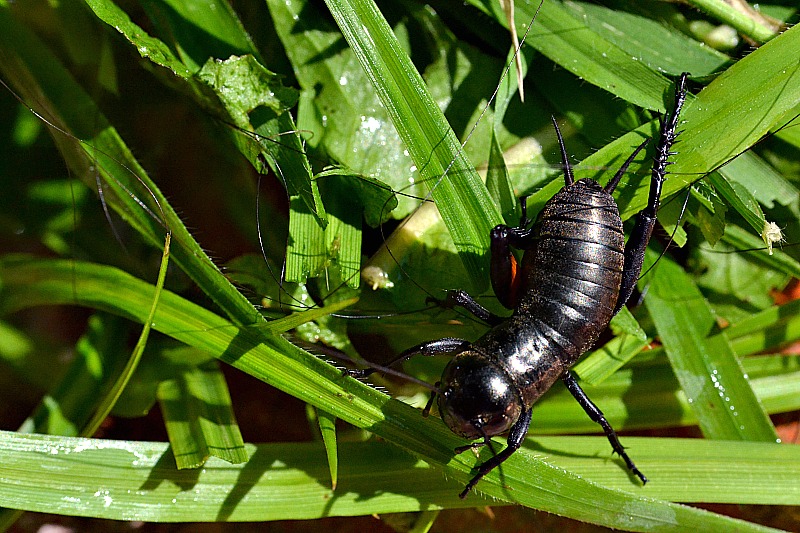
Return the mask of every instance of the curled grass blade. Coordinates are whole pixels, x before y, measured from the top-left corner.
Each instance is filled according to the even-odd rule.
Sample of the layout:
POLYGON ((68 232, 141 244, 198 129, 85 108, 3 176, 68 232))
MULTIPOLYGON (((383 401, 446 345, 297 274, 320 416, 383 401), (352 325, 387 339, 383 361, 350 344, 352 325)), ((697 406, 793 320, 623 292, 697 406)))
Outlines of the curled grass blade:
POLYGON ((779 28, 766 26, 762 20, 758 20, 756 16, 759 13, 745 3, 746 9, 752 10, 751 16, 741 10, 736 8, 736 4, 727 2, 720 0, 690 0, 688 3, 714 17, 723 23, 729 25, 744 35, 759 43, 763 43, 771 39, 777 35, 779 28))
POLYGON ((126 387, 137 367, 145 349, 162 290, 165 282, 170 251, 171 233, 166 233, 163 254, 150 310, 146 318, 142 323, 143 327, 133 351, 128 361, 108 392, 102 399, 97 408, 95 413, 81 433, 82 435, 91 436, 99 429, 100 425, 109 414, 126 387))

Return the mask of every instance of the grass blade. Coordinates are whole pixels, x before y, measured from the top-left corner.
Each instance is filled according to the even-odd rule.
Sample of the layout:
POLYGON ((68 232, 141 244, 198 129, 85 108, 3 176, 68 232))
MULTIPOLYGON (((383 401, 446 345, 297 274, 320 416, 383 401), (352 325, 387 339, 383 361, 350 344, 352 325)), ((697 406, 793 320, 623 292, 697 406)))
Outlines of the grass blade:
MULTIPOLYGON (((709 338, 716 321, 707 302, 692 281, 678 265, 666 257, 662 257, 649 280, 649 289, 645 304, 654 322, 676 375, 696 414, 703 433, 712 439, 777 441, 777 434, 752 390, 725 334, 709 338)), ((654 262, 658 256, 651 252, 649 261, 654 262)))
MULTIPOLYGON (((250 330, 237 327, 215 315, 164 290, 161 296, 154 323, 157 329, 181 341, 210 352, 223 361, 357 426, 363 427, 408 449, 463 483, 469 478, 476 459, 452 453, 459 440, 438 421, 424 419, 414 410, 354 380, 342 377, 340 372, 278 337, 256 335, 250 330)), ((754 526, 717 515, 595 485, 527 454, 516 454, 503 465, 502 473, 492 473, 480 484, 480 490, 493 497, 511 499, 521 504, 599 524, 643 531, 658 526, 700 527, 713 528, 733 525, 756 530, 754 526)), ((0 271, 5 291, 0 312, 40 304, 74 303, 111 310, 138 321, 145 320, 153 287, 112 268, 64 261, 13 259, 6 258, 0 271)))
POLYGON ((328 5, 342 32, 361 63, 416 165, 428 183, 432 183, 431 194, 453 239, 472 282, 473 288, 481 289, 487 286, 488 260, 488 236, 491 228, 502 222, 498 209, 491 200, 481 180, 465 156, 461 147, 436 103, 428 92, 422 79, 378 9, 371 0, 329 0, 328 5))
POLYGON ((162 259, 150 309, 146 318, 143 322, 143 327, 133 351, 128 361, 122 371, 117 377, 107 394, 103 396, 95 413, 82 432, 82 435, 91 436, 99 429, 101 423, 108 415, 128 384, 140 361, 148 340, 161 293, 165 282, 170 251, 171 233, 166 234, 162 259))
MULTIPOLYGON (((5 459, 0 465, 0 505, 12 505, 34 511, 156 522, 199 521, 259 521, 398 512, 471 506, 475 503, 457 499, 458 484, 446 479, 433 468, 386 443, 341 443, 340 490, 335 493, 324 483, 328 472, 322 443, 293 443, 246 445, 247 464, 233 465, 211 458, 202 470, 175 471, 169 446, 163 443, 68 438, 0 432, 0 449, 5 459), (410 484, 425 496, 424 502, 407 491, 410 484), (52 481, 43 487, 36 480, 44 474, 52 481)), ((800 463, 797 447, 738 442, 724 443, 699 440, 631 438, 630 442, 651 471, 658 472, 659 482, 648 486, 647 491, 652 498, 668 498, 689 501, 799 504, 800 492, 795 481, 800 463), (754 482, 759 491, 742 490, 754 482)), ((644 531, 649 526, 678 530, 696 527, 743 531, 763 531, 767 528, 672 504, 658 520, 650 521, 634 504, 615 521, 618 528, 644 531)), ((526 441, 525 453, 562 468, 573 468, 609 445, 603 437, 544 437, 526 441)), ((586 478, 623 488, 630 481, 612 461, 594 460, 594 467, 584 468, 586 478)), ((581 498, 584 494, 574 493, 565 499, 581 498)))
POLYGON ((202 466, 209 457, 213 456, 234 464, 245 463, 248 458, 245 452, 243 440, 232 409, 232 404, 225 378, 215 362, 201 366, 188 369, 175 378, 161 381, 158 386, 158 399, 161 405, 172 451, 178 469, 196 468, 202 466))

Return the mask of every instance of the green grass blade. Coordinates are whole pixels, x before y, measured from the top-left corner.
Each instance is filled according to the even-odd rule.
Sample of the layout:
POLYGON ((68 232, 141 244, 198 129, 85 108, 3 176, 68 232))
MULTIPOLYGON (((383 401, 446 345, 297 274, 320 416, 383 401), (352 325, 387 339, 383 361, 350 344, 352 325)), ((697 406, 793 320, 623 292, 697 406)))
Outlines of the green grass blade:
POLYGON ((422 511, 417 516, 413 526, 409 531, 409 533, 428 533, 432 527, 441 512, 436 510, 434 511, 422 511))
POLYGON ((196 468, 202 466, 209 457, 213 456, 234 464, 245 463, 248 458, 244 448, 244 443, 232 409, 232 403, 225 379, 216 362, 199 367, 191 367, 174 378, 162 381, 158 385, 158 399, 160 403, 177 469, 196 468))
POLYGON ((263 324, 259 324, 257 327, 273 334, 285 333, 298 327, 303 324, 319 319, 342 310, 356 303, 356 297, 335 302, 323 307, 316 307, 300 312, 293 313, 283 318, 272 320, 263 324))
MULTIPOLYGON (((182 403, 164 402, 174 446, 146 449, 124 441, 44 441, 66 447, 30 475, 0 469, 0 500, 9 493, 42 509, 120 518, 139 512, 160 521, 308 518, 483 505, 477 493, 462 503, 456 496, 478 458, 451 453, 462 442, 441 424, 350 380, 285 340, 322 340, 355 356, 354 343, 370 361, 425 340, 454 336, 472 339, 486 330, 447 310, 415 312, 425 301, 409 278, 434 294, 445 287, 470 288, 461 261, 440 218, 420 239, 409 222, 400 226, 415 244, 407 257, 392 256, 394 291, 362 291, 357 312, 381 309, 380 322, 324 316, 339 304, 267 323, 235 319, 256 311, 221 293, 230 285, 218 272, 170 277, 169 289, 190 293, 206 310, 164 291, 154 320, 147 319, 156 290, 149 284, 74 259, 146 265, 133 275, 149 281, 165 225, 147 217, 158 211, 145 185, 69 137, 59 139, 74 169, 97 161, 112 181, 132 183, 111 193, 112 201, 147 242, 130 232, 122 236, 129 253, 120 259, 88 188, 75 196, 67 179, 34 180, 63 173, 63 160, 48 146, 18 147, 27 135, 8 121, 8 157, 0 159, 2 218, 11 242, 39 245, 73 260, 65 263, 7 258, 0 262, 0 311, 76 303, 113 312, 176 337, 150 336, 147 352, 115 408, 114 416, 138 416, 155 406, 158 385, 182 403), (312 405, 375 434, 381 441, 356 449, 337 443, 339 489, 331 493, 331 448, 244 446, 235 437, 229 395, 209 379, 192 380, 215 357, 312 405), (186 466, 199 463, 214 449, 251 456, 235 468, 212 457, 206 470, 176 471, 175 456, 186 466), (64 458, 91 466, 91 475, 68 464, 62 486, 47 483, 64 458), (137 470, 116 462, 121 448, 131 445, 126 461, 153 459, 137 470), (390 447, 393 442, 415 454, 413 458, 390 447), (290 338, 278 333, 301 324, 290 338)), ((338 301, 356 293, 344 285, 336 260, 357 264, 360 254, 333 231, 308 238, 309 250, 320 250, 313 263, 331 278, 306 287, 279 284, 263 259, 278 265, 285 255, 286 213, 269 205, 259 218, 265 231, 257 236, 253 213, 254 181, 229 139, 256 165, 266 168, 265 157, 297 157, 297 168, 283 160, 272 168, 306 183, 310 161, 333 228, 339 221, 355 232, 363 214, 374 222, 387 219, 389 195, 367 199, 386 185, 402 204, 390 214, 415 209, 421 199, 402 197, 411 179, 419 191, 442 176, 420 177, 402 142, 354 53, 321 5, 294 0, 251 9, 219 0, 146 0, 150 21, 133 25, 111 0, 89 0, 110 26, 74 0, 52 9, 0 2, 18 25, 46 36, 46 43, 12 39, 12 48, 51 46, 92 98, 70 101, 57 80, 38 97, 51 65, 18 65, 2 55, 0 69, 36 72, 25 99, 60 124, 85 124, 91 140, 99 106, 159 174, 159 183, 198 231, 203 247, 224 258, 234 245, 268 244, 224 273, 270 316, 285 316, 285 308, 269 302, 338 301), (219 92, 230 85, 251 87, 256 102, 285 122, 268 119, 259 141, 230 127, 229 113, 250 120, 248 105, 222 105, 219 92), (248 55, 250 75, 240 78, 210 67, 205 73, 220 80, 217 92, 192 74, 221 52, 248 55), (262 62, 232 9, 239 11, 267 61, 301 91, 278 84, 270 74, 251 84, 262 62), (182 123, 160 122, 165 117, 189 117, 205 125, 178 137, 182 123), (318 170, 338 160, 363 164, 357 177, 348 169, 318 170), (239 221, 241 228, 210 224, 207 210, 239 221), (288 131, 298 130, 307 142, 284 154, 288 131), (340 198, 355 205, 338 218, 334 207, 340 198), (366 183, 373 170, 396 179, 366 183), (193 196, 210 191, 208 200, 198 210, 193 196), (283 112, 296 104, 298 124, 283 112)), ((671 195, 695 180, 685 223, 701 222, 709 239, 722 239, 711 252, 692 228, 685 240, 688 273, 711 304, 719 324, 733 324, 696 341, 720 350, 728 367, 739 358, 738 374, 768 413, 800 408, 800 356, 743 354, 770 353, 798 337, 795 304, 768 309, 787 272, 799 272, 793 246, 779 252, 717 253, 734 240, 739 249, 762 247, 758 237, 741 228, 775 220, 792 243, 798 240, 794 154, 791 126, 756 149, 788 180, 750 153, 726 166, 718 195, 705 173, 797 113, 796 34, 789 31, 745 58, 701 93, 698 89, 726 58, 679 34, 678 8, 655 1, 610 8, 548 0, 544 42, 553 57, 592 79, 586 83, 526 46, 535 57, 524 106, 515 97, 488 110, 464 152, 471 161, 481 161, 518 142, 522 159, 503 154, 515 191, 539 191, 559 162, 548 117, 553 107, 564 113, 567 148, 577 161, 611 139, 630 133, 576 168, 580 175, 604 180, 643 138, 658 132, 651 109, 669 108, 672 93, 663 73, 692 72, 683 132, 665 189, 671 195), (709 117, 692 109, 722 102, 709 117)), ((509 461, 477 486, 485 494, 616 528, 730 530, 754 527, 663 502, 657 498, 736 503, 796 504, 797 453, 774 444, 719 440, 621 439, 652 483, 640 488, 603 439, 539 439, 535 433, 598 432, 573 397, 558 384, 536 404, 531 436, 509 461)), ((467 133, 494 88, 507 52, 505 29, 470 9, 397 4, 383 9, 399 46, 382 46, 393 38, 378 31, 380 46, 353 46, 390 66, 409 54, 457 136, 467 133)), ((618 430, 697 424, 699 414, 674 374, 663 349, 646 350, 622 366, 643 341, 641 331, 617 324, 614 340, 578 366, 586 391, 618 430)), ((0 338, 10 380, 52 391, 39 426, 69 429, 85 418, 80 409, 99 396, 90 366, 105 362, 99 357, 83 357, 72 395, 58 395, 55 352, 70 348, 73 337, 48 350, 47 332, 25 326, 33 347, 20 357, 15 339, 0 338)), ((633 215, 646 199, 651 156, 643 154, 617 191, 624 218, 633 215)), ((425 135, 428 112, 414 92, 391 91, 395 80, 376 82, 391 103, 423 124, 411 137, 425 135)), ((405 369, 430 383, 441 376, 442 358, 414 358, 405 369)), ((93 348, 123 366, 127 357, 103 346, 108 337, 129 338, 127 330, 92 331, 93 348)), ((674 223, 684 194, 665 198, 660 218, 665 228, 674 223)), ((492 167, 494 185, 508 213, 514 205, 501 172, 492 167)), ((268 179, 257 189, 282 202, 285 193, 277 180, 268 179)), ((635 309, 647 336, 655 335, 651 316, 635 309)), ((354 27, 352 39, 372 37, 373 24, 354 27)), ((196 250, 176 235, 173 252, 196 250)), ((319 230, 313 207, 294 195, 319 230)), ((10 323, 41 313, 44 308, 8 317, 10 323)), ((680 314, 683 301, 669 303, 665 313, 680 314)), ((466 208, 454 216, 492 218, 466 208)), ((769 5, 764 11, 790 14, 792 8, 769 5)), ((532 207, 551 195, 550 187, 529 202, 532 207)), ((0 106, 1 116, 11 116, 17 104, 0 106)), ((367 9, 357 21, 381 19, 367 9)), ((97 381, 118 373, 106 368, 97 381)))
MULTIPOLYGON (((752 502, 770 505, 789 504, 798 497, 798 488, 787 482, 798 465, 792 463, 799 452, 790 445, 695 439, 651 438, 624 437, 623 441, 629 452, 651 479, 645 490, 652 497, 684 502, 724 502, 731 498, 751 498, 752 502), (784 495, 767 487, 775 482, 788 490, 784 495), (751 491, 747 484, 756 483, 758 488, 751 491), (781 472, 781 464, 787 468, 788 472, 781 472), (692 474, 692 464, 699 469, 692 474)), ((573 469, 580 456, 593 453, 600 457, 607 453, 608 442, 602 437, 550 437, 530 439, 525 443, 530 449, 554 454, 556 463, 567 469, 573 469), (574 454, 570 451, 581 450, 574 454)), ((616 471, 599 461, 581 470, 581 474, 592 481, 623 490, 627 477, 624 472, 616 471)))
POLYGON ((598 384, 618 370, 652 341, 646 334, 628 309, 624 307, 612 320, 610 326, 616 337, 581 360, 573 369, 580 379, 589 383, 598 384))
MULTIPOLYGON (((545 1, 539 9, 539 2, 521 3, 516 6, 516 22, 518 32, 522 35, 538 9, 538 13, 525 44, 535 48, 551 60, 574 74, 622 99, 643 108, 664 112, 666 108, 664 95, 668 93, 669 81, 661 74, 592 30, 584 21, 574 15, 561 2, 545 1)), ((469 2, 492 15, 500 24, 507 26, 506 18, 498 4, 474 0, 469 2)))
POLYGON ((128 384, 140 361, 147 343, 160 296, 165 282, 170 253, 171 234, 167 232, 165 240, 162 258, 151 306, 146 319, 142 322, 143 327, 133 351, 125 366, 112 385, 109 391, 102 398, 94 415, 89 421, 81 434, 87 436, 91 436, 99 429, 100 425, 109 414, 128 384))
POLYGON ((494 205, 474 168, 467 160, 455 136, 435 102, 428 92, 421 77, 400 45, 377 7, 370 0, 330 0, 328 5, 342 32, 361 63, 416 165, 426 182, 433 184, 431 192, 475 288, 486 288, 488 276, 488 238, 490 229, 502 221, 498 208, 494 205))
POLYGON ((772 208, 776 204, 789 206, 796 203, 800 197, 800 192, 796 186, 786 178, 780 174, 762 158, 751 152, 746 152, 720 169, 719 172, 729 180, 734 180, 747 188, 761 204, 768 208, 772 208))
MULTIPOLYGON (((240 132, 246 138, 238 143, 240 150, 251 162, 257 170, 263 170, 262 156, 283 183, 290 198, 298 198, 314 215, 318 225, 325 227, 326 219, 317 184, 313 179, 311 167, 303 147, 304 143, 288 110, 296 104, 297 95, 295 91, 282 85, 278 76, 268 70, 252 56, 232 57, 219 60, 214 59, 218 51, 210 47, 208 60, 189 82, 197 92, 202 92, 204 83, 214 91, 221 104, 211 111, 245 131, 255 131, 258 142, 240 132)), ((203 99, 195 96, 198 104, 204 105, 203 99)))
MULTIPOLYGON (((649 290, 644 304, 652 318, 678 380, 697 416, 701 430, 708 438, 774 441, 778 438, 774 428, 752 390, 725 334, 709 337, 716 323, 708 303, 687 274, 669 258, 662 257, 649 278, 649 290)), ((650 253, 650 262, 654 262, 658 254, 650 253)))
POLYGON ((303 142, 287 110, 294 105, 294 93, 281 85, 257 60, 258 54, 235 14, 224 2, 216 8, 197 9, 197 5, 176 1, 166 10, 159 4, 151 4, 149 10, 157 20, 157 24, 172 41, 176 54, 160 40, 150 36, 110 0, 89 0, 87 4, 101 20, 124 35, 142 56, 157 65, 168 68, 179 77, 178 85, 202 107, 247 131, 254 130, 260 135, 258 144, 248 137, 237 146, 258 170, 263 166, 258 158, 261 153, 272 168, 281 176, 289 194, 300 197, 322 227, 326 222, 325 212, 303 148, 303 142), (197 32, 211 36, 224 33, 223 39, 197 39, 197 32), (233 50, 256 56, 230 57, 233 50), (272 108, 272 112, 256 108, 263 105, 272 108), (274 142, 275 135, 284 135, 281 142, 274 142), (215 93, 209 94, 208 87, 215 93))
MULTIPOLYGON (((307 140, 309 145, 330 155, 332 159, 356 172, 383 181, 395 189, 402 189, 410 195, 423 196, 428 192, 420 183, 407 189, 410 176, 419 182, 419 174, 411 170, 414 164, 376 93, 352 50, 341 47, 342 34, 333 22, 326 18, 323 7, 307 1, 271 1, 267 3, 278 36, 290 60, 302 92, 298 108, 298 127, 309 133, 307 140)), ((405 216, 417 205, 411 198, 401 197, 400 216, 405 216)), ((389 204, 379 206, 386 211, 378 217, 385 218, 392 209, 389 204)))
POLYGON ((759 43, 763 43, 771 39, 776 36, 778 30, 766 26, 759 21, 736 8, 733 4, 720 0, 690 0, 688 3, 708 14, 715 17, 723 23, 729 25, 737 30, 737 31, 759 43))
MULTIPOLYGON (((726 204, 734 208, 746 221, 757 234, 763 232, 766 225, 766 220, 763 211, 753 195, 747 188, 735 181, 728 181, 724 179, 722 174, 714 172, 709 177, 709 181, 719 195, 724 199, 726 204)), ((709 241, 712 245, 717 244, 709 239, 709 241)))
POLYGON ((514 225, 519 223, 519 202, 514 195, 512 182, 510 182, 507 169, 497 137, 493 132, 490 143, 489 167, 486 174, 486 185, 490 195, 500 208, 505 224, 510 225, 514 225))
POLYGON ((97 312, 88 321, 87 330, 75 345, 75 358, 59 383, 48 387, 49 392, 42 399, 31 415, 20 426, 19 431, 25 433, 44 433, 67 436, 85 435, 84 429, 95 411, 104 391, 110 381, 120 374, 129 357, 129 350, 120 344, 119 339, 127 337, 130 332, 130 323, 115 316, 97 312))
POLYGON ((751 315, 747 318, 732 325, 725 331, 731 340, 732 345, 740 356, 755 354, 786 345, 800 339, 800 300, 794 300, 780 306, 773 306, 763 311, 751 315))
POLYGON ((773 244, 774 247, 772 255, 765 249, 764 242, 761 237, 749 232, 738 226, 732 225, 728 225, 722 239, 725 242, 732 245, 736 250, 741 250, 751 258, 761 264, 779 271, 796 277, 800 275, 800 263, 792 257, 780 249, 780 244, 773 244))
POLYGON ((86 4, 101 20, 111 22, 117 30, 124 34, 137 35, 138 52, 144 57, 151 58, 156 63, 168 69, 180 79, 187 79, 191 77, 192 71, 163 41, 152 37, 132 21, 128 15, 113 2, 109 0, 87 0, 86 4))
POLYGON ((712 74, 731 62, 730 58, 724 54, 663 23, 664 19, 669 17, 680 18, 680 12, 671 5, 652 2, 627 5, 625 10, 615 10, 602 5, 574 1, 565 3, 565 8, 586 22, 591 29, 633 57, 638 58, 653 69, 675 76, 684 71, 689 71, 695 76, 704 76, 712 74))
MULTIPOLYGON (((664 184, 662 198, 668 197, 754 144, 791 109, 800 102, 800 71, 792 60, 794 52, 800 47, 800 28, 795 27, 785 32, 738 62, 711 83, 694 98, 688 98, 681 117, 681 135, 675 149, 680 153, 672 158, 675 164, 669 167, 669 178, 664 184)), ((616 168, 645 137, 656 137, 658 121, 653 121, 615 140, 582 161, 579 165, 591 168, 616 168)), ((646 205, 650 179, 635 178, 635 182, 623 177, 619 186, 617 200, 623 220, 637 213, 646 205)), ((529 199, 529 211, 535 213, 562 185, 556 181, 545 187, 529 199)), ((630 175, 649 175, 652 154, 648 154, 633 163, 630 168, 630 175)))
MULTIPOLYGON (((313 518, 465 507, 476 503, 457 499, 458 484, 441 476, 440 472, 387 443, 343 443, 340 448, 342 459, 339 491, 334 492, 324 483, 327 467, 322 443, 293 443, 246 445, 248 463, 234 466, 213 458, 200 470, 175 471, 170 449, 163 443, 68 438, 0 432, 0 449, 5 459, 0 465, 0 505, 12 505, 29 510, 64 514, 157 522, 198 521, 258 521, 313 518), (409 486, 415 487, 424 500, 409 491, 409 486), (38 481, 43 475, 51 481, 43 486, 38 481)), ((799 504, 800 498, 796 480, 800 460, 797 447, 751 443, 676 439, 626 438, 650 472, 658 472, 658 479, 645 489, 651 498, 670 498, 684 501, 799 504), (746 490, 754 484, 759 490, 746 490)), ((600 437, 545 437, 527 440, 521 453, 535 460, 569 469, 581 464, 587 479, 622 488, 630 482, 615 461, 596 459, 587 467, 585 458, 607 454, 608 441, 600 437)), ((763 527, 674 504, 662 509, 666 513, 655 521, 643 516, 642 509, 633 502, 615 521, 617 528, 638 531, 656 527, 684 530, 691 527, 744 531, 764 531, 763 527)), ((578 500, 584 493, 564 493, 563 500, 578 500)), ((597 508, 598 516, 607 509, 597 508)))
POLYGON ((290 200, 289 241, 287 240, 285 280, 291 282, 304 282, 308 277, 319 276, 330 263, 330 249, 327 234, 327 229, 320 226, 314 214, 300 197, 295 197, 290 200))
POLYGON ((335 424, 337 419, 325 411, 317 409, 315 411, 319 426, 320 433, 324 444, 331 480, 331 489, 335 491, 338 484, 338 474, 339 468, 337 434, 335 424))
MULTIPOLYGON (((698 425, 698 416, 688 400, 665 357, 641 363, 634 359, 632 368, 624 368, 597 384, 581 383, 585 391, 602 410, 611 424, 618 430, 631 430, 698 425)), ((800 369, 797 359, 778 355, 743 360, 743 365, 751 386, 764 409, 771 413, 785 412, 800 409, 800 369)), ((598 426, 591 421, 569 393, 561 388, 555 388, 536 404, 536 423, 532 425, 532 432, 542 434, 572 433, 577 434, 595 433, 598 426)), ((641 355, 663 354, 662 348, 641 355)))
MULTIPOLYGON (((233 55, 239 56, 249 54, 259 58, 259 53, 230 4, 222 0, 212 0, 204 5, 205 9, 198 9, 197 3, 180 0, 155 1, 145 0, 142 5, 158 33, 168 39, 167 43, 176 58, 191 72, 196 72, 204 65, 210 55, 208 48, 212 42, 216 49, 215 57, 226 59, 233 55)), ((101 0, 90 0, 89 5, 93 10, 111 13, 115 10, 112 2, 101 0)), ((134 34, 119 27, 117 31, 121 31, 128 36, 135 36, 137 40, 144 33, 140 30, 134 34)), ((116 13, 114 24, 123 22, 116 13)), ((102 17, 107 21, 111 17, 102 17)))
MULTIPOLYGON (((311 177, 311 169, 296 127, 287 112, 257 119, 252 111, 266 94, 272 94, 272 83, 261 81, 265 76, 248 72, 261 68, 259 64, 252 65, 247 73, 221 71, 230 63, 241 64, 252 58, 233 58, 224 61, 206 62, 198 76, 216 90, 237 126, 246 130, 255 129, 259 136, 263 154, 269 154, 268 163, 285 184, 291 198, 297 198, 291 205, 288 246, 285 276, 288 281, 304 282, 310 276, 321 276, 333 261, 342 268, 342 276, 350 286, 357 287, 359 282, 358 271, 361 255, 360 213, 350 205, 342 206, 343 193, 326 195, 331 204, 333 224, 327 228, 328 219, 315 181, 311 177)), ((161 32, 176 40, 172 45, 180 52, 191 46, 195 49, 190 56, 226 58, 230 52, 222 40, 207 39, 198 43, 191 33, 199 30, 186 22, 196 17, 195 10, 176 2, 171 6, 178 12, 187 16, 174 17, 170 8, 165 13, 152 4, 149 10, 163 26, 170 22, 161 32)), ((239 42, 237 50, 249 42, 238 21, 228 10, 221 8, 215 11, 223 13, 232 41, 239 42)), ((217 29, 213 19, 204 20, 195 25, 213 35, 217 29)), ((131 28, 122 31, 133 44, 137 44, 141 32, 131 28)), ((240 146, 256 167, 261 166, 246 142, 240 146)), ((104 21, 120 29, 117 19, 105 16, 104 21)), ((363 166, 363 153, 357 153, 362 163, 356 167, 368 170, 363 166)), ((316 90, 318 82, 309 83, 308 90, 316 90)), ((345 160, 349 165, 355 162, 352 156, 345 160)), ((253 54, 252 46, 241 50, 253 54)), ((200 87, 195 87, 194 94, 203 92, 200 87)), ((328 112, 336 114, 337 110, 330 108, 328 112)), ((383 150, 378 150, 381 157, 386 155, 383 150)), ((150 57, 158 63, 162 58, 150 57)), ((344 154, 353 154, 353 150, 347 150, 344 154)), ((333 155, 344 155, 339 151, 333 155)), ((186 58, 188 52, 180 56, 186 58)))
POLYGON ((800 70, 790 57, 800 44, 800 29, 793 27, 732 66, 705 88, 681 116, 686 131, 678 147, 684 155, 675 158, 676 164, 669 170, 677 174, 699 169, 707 171, 727 161, 749 147, 763 136, 790 110, 800 103, 800 70))

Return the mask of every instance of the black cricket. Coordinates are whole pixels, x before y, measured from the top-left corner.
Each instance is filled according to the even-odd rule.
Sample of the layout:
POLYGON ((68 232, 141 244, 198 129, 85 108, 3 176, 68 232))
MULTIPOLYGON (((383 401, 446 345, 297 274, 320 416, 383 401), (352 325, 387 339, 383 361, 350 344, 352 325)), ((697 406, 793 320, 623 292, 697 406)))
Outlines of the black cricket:
MULTIPOLYGON (((674 109, 664 117, 651 175, 648 205, 638 214, 633 232, 626 245, 618 207, 611 195, 627 168, 649 140, 639 145, 604 188, 591 178, 575 181, 558 125, 553 118, 564 166, 565 186, 548 201, 532 227, 524 209, 519 226, 497 225, 491 232, 491 284, 501 304, 514 311, 511 317, 500 317, 489 312, 463 290, 450 290, 442 306, 461 306, 493 328, 473 343, 457 338, 446 338, 419 344, 400 353, 389 365, 399 363, 417 355, 453 355, 437 385, 439 391, 438 406, 442 419, 453 432, 465 438, 482 440, 456 449, 456 453, 485 445, 491 446, 490 437, 508 432, 507 447, 476 467, 476 473, 459 496, 463 499, 482 477, 501 464, 520 447, 529 429, 533 404, 560 378, 591 419, 601 426, 612 447, 644 485, 647 480, 627 454, 614 431, 599 408, 584 393, 570 369, 593 344, 630 297, 641 271, 645 250, 654 229, 671 148, 676 139, 679 114, 685 99, 687 73, 683 73, 676 84, 674 109), (511 248, 524 250, 520 275, 511 248)), ((347 372, 363 378, 375 369, 347 372)), ((425 410, 431 407, 435 392, 425 410)))

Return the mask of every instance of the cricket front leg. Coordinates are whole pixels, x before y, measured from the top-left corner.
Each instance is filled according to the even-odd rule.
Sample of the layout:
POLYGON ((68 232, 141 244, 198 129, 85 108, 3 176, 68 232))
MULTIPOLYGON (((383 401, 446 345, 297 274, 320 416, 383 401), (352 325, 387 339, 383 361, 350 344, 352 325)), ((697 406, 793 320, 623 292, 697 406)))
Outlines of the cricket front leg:
MULTIPOLYGON (((458 496, 463 500, 482 478, 505 461, 515 452, 520 448, 528 431, 531 422, 532 410, 527 408, 520 416, 516 423, 511 428, 507 440, 507 446, 499 453, 476 467, 477 472, 474 476, 467 484, 464 489, 458 496)), ((474 446, 467 446, 456 449, 456 451, 461 452, 474 446)))

